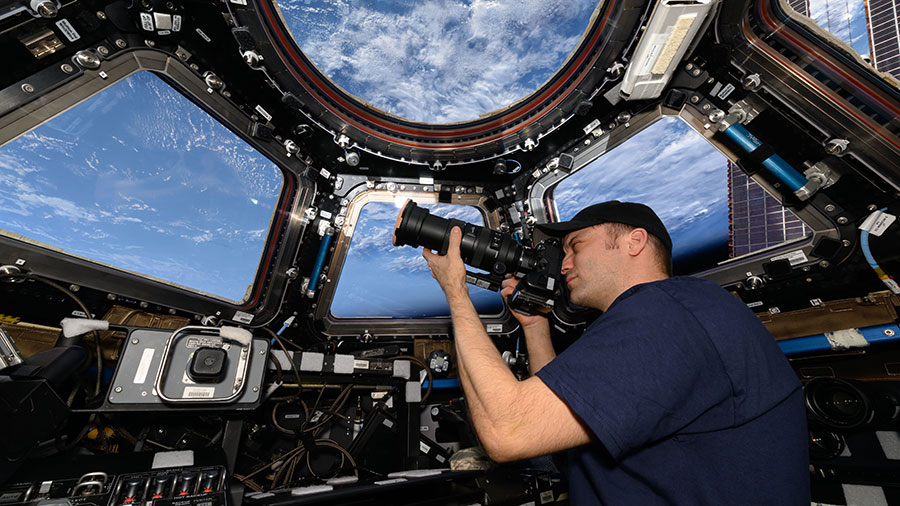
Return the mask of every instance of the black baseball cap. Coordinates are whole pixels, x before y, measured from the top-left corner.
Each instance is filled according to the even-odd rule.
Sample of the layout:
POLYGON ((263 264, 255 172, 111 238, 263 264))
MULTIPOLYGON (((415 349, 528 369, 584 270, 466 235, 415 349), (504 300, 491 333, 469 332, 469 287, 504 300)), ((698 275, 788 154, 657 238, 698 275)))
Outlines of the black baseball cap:
POLYGON ((644 229, 650 234, 658 238, 668 250, 672 251, 672 241, 663 223, 654 211, 649 207, 641 203, 622 202, 614 200, 592 205, 580 211, 569 221, 547 224, 537 225, 536 228, 545 234, 552 237, 561 237, 571 232, 592 226, 605 223, 620 223, 644 229))

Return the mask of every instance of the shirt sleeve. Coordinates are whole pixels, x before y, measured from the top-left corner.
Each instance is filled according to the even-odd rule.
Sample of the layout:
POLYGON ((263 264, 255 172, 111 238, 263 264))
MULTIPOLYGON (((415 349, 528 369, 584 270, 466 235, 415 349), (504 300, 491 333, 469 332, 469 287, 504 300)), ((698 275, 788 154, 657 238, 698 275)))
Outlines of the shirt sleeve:
POLYGON ((687 429, 701 431, 727 427, 733 423, 732 386, 716 350, 697 321, 674 300, 668 300, 648 306, 634 295, 617 306, 588 328, 583 336, 538 372, 537 376, 552 390, 586 423, 616 460, 634 450, 687 429))

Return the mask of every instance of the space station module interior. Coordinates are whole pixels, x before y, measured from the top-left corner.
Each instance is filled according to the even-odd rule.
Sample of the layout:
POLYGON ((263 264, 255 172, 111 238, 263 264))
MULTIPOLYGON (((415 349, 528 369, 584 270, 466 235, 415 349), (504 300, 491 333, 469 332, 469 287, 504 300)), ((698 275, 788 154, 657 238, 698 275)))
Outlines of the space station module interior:
MULTIPOLYGON (((322 28, 310 25, 308 39, 290 21, 309 3, 268 0, 5 0, 0 3, 0 42, 5 63, 0 76, 0 494, 0 505, 284 506, 306 504, 567 504, 571 496, 559 455, 498 464, 481 449, 460 383, 450 318, 418 249, 389 243, 402 204, 449 223, 472 224, 471 293, 487 333, 517 379, 530 376, 520 325, 497 294, 503 273, 527 274, 537 280, 521 291, 521 307, 546 312, 557 353, 576 341, 597 313, 570 305, 558 273, 561 252, 536 240, 535 225, 567 220, 582 202, 662 196, 652 203, 675 238, 675 273, 714 281, 746 304, 766 326, 802 383, 807 412, 812 501, 830 504, 900 504, 900 288, 893 277, 900 268, 900 91, 898 81, 807 17, 800 2, 781 0, 604 0, 583 10, 577 35, 552 71, 518 98, 473 116, 415 117, 337 82, 332 63, 310 57, 322 28), (722 230, 711 250, 681 248, 685 237, 706 237, 714 213, 722 230), (720 197, 692 197, 714 172, 720 197), (439 302, 423 310, 392 296, 439 302), (221 288, 229 277, 240 279, 237 290, 221 288), (204 162, 191 162, 198 151, 213 154, 204 162), (657 157, 670 148, 677 153, 662 164, 657 157), (147 222, 151 214, 172 230, 147 222), (641 190, 624 196, 628 181, 641 190), (705 154, 720 157, 707 168, 705 154)), ((355 4, 333 16, 357 15, 355 4)), ((895 3, 870 1, 867 10, 895 3)))

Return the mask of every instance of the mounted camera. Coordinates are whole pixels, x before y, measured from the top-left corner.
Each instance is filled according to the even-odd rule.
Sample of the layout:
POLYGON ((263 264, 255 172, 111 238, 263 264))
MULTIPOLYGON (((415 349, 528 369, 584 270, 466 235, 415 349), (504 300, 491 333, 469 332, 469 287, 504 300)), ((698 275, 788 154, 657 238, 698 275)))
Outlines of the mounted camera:
POLYGON ((565 284, 560 282, 563 251, 558 239, 547 239, 532 247, 520 244, 512 237, 490 229, 454 219, 447 219, 431 215, 428 210, 417 206, 415 202, 408 200, 400 211, 393 234, 393 245, 398 246, 409 245, 415 247, 423 246, 444 255, 448 250, 450 231, 457 225, 462 231, 460 250, 463 262, 487 273, 467 272, 466 281, 482 288, 498 291, 506 274, 511 274, 521 279, 516 288, 508 298, 509 308, 528 315, 545 314, 560 308, 568 308, 565 284))

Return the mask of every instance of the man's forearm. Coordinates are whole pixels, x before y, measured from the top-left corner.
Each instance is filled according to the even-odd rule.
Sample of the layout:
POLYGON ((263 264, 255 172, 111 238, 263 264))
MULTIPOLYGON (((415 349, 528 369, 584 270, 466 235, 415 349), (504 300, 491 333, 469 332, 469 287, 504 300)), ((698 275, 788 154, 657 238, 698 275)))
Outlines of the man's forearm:
POLYGON ((541 318, 538 322, 522 328, 525 337, 528 353, 529 365, 530 373, 533 375, 545 365, 555 358, 556 354, 550 336, 549 321, 541 318))

